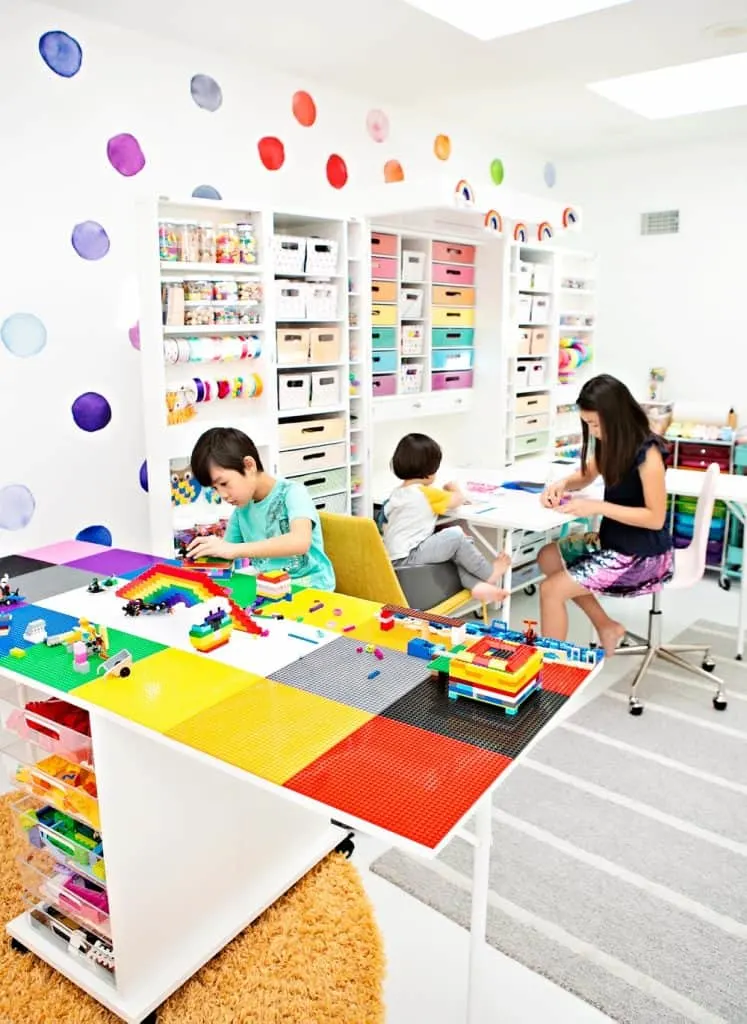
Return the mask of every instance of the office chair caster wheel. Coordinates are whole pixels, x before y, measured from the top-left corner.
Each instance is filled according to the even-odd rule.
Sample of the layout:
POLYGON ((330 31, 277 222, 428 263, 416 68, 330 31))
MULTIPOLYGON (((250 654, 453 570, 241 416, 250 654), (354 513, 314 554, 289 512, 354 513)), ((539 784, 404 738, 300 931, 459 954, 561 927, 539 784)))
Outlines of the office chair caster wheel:
POLYGON ((28 954, 29 950, 21 943, 16 939, 12 936, 10 945, 12 950, 19 953, 23 955, 28 954))
POLYGON ((702 663, 702 670, 711 673, 715 670, 715 661, 709 658, 705 658, 702 663))
POLYGON ((731 588, 732 580, 728 577, 721 577, 719 580, 719 585, 723 590, 728 592, 731 588))
POLYGON ((335 852, 343 854, 348 860, 352 857, 355 847, 352 836, 348 836, 339 843, 335 848, 335 852))
POLYGON ((632 716, 637 717, 642 716, 644 708, 642 704, 635 698, 630 698, 629 705, 629 712, 632 716))
POLYGON ((153 1010, 140 1024, 157 1024, 157 1011, 153 1010))
POLYGON ((527 596, 531 597, 535 595, 537 589, 535 584, 531 584, 524 588, 524 592, 527 596))
POLYGON ((728 703, 721 693, 717 693, 713 699, 713 706, 715 710, 722 711, 726 710, 728 703))
POLYGON ((735 660, 740 661, 744 660, 743 659, 743 655, 740 653, 739 653, 735 656, 735 660))

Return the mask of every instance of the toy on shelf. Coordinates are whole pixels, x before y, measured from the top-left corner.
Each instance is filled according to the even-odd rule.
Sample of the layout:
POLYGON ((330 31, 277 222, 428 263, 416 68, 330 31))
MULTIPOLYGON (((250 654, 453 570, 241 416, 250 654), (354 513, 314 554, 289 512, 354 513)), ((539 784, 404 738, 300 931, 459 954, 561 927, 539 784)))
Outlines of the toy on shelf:
POLYGON ((228 643, 234 627, 233 621, 229 612, 226 608, 216 605, 206 614, 203 620, 193 625, 189 632, 190 642, 194 648, 202 653, 208 653, 228 643))
POLYGON ((131 674, 133 661, 131 653, 125 649, 119 652, 98 666, 97 674, 107 676, 111 675, 118 677, 125 678, 131 674))
POLYGON ((543 660, 542 651, 528 644, 516 643, 486 635, 468 645, 459 645, 449 653, 440 653, 429 665, 430 670, 448 679, 448 697, 453 700, 464 697, 494 705, 503 709, 507 715, 515 715, 526 699, 540 687, 540 676, 543 660))
POLYGON ((24 602, 24 597, 19 592, 19 587, 12 591, 9 577, 6 572, 0 579, 0 606, 10 606, 24 602))

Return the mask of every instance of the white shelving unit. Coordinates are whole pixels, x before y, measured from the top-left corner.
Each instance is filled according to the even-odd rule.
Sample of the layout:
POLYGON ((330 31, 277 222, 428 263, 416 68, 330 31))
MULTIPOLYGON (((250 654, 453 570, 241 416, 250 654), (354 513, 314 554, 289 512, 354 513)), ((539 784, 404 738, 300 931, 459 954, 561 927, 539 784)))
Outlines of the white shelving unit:
POLYGON ((372 479, 371 406, 371 368, 369 355, 371 323, 369 295, 370 271, 370 255, 367 223, 355 220, 348 223, 349 374, 350 415, 349 430, 351 497, 351 511, 353 515, 371 516, 373 509, 371 490, 372 479))
POLYGON ((558 384, 554 398, 555 423, 554 428, 554 447, 557 456, 574 456, 580 450, 581 438, 575 400, 581 385, 594 371, 594 355, 596 323, 598 259, 595 253, 559 249, 556 254, 558 346, 569 346, 574 361, 579 360, 579 366, 564 374, 558 366, 558 384))

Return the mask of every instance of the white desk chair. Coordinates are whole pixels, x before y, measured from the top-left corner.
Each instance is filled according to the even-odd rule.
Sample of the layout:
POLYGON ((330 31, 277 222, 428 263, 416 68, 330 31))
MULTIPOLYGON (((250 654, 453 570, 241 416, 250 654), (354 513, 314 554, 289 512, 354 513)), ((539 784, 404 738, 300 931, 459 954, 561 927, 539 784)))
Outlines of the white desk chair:
MULTIPOLYGON (((615 656, 643 655, 643 660, 631 684, 629 699, 629 712, 636 716, 643 714, 643 705, 637 697, 637 687, 656 657, 700 677, 704 677, 715 684, 716 690, 713 700, 714 709, 721 711, 727 707, 722 680, 712 675, 715 664, 709 657, 710 647, 702 644, 662 644, 662 631, 661 594, 657 592, 652 597, 647 638, 626 634, 641 643, 633 644, 622 643, 615 656), (682 654, 703 654, 702 664, 698 666, 687 660, 682 654)), ((675 550, 674 575, 667 588, 684 589, 693 586, 702 579, 705 569, 709 533, 714 504, 719 467, 712 463, 705 472, 703 485, 697 504, 692 540, 686 549, 675 550)))

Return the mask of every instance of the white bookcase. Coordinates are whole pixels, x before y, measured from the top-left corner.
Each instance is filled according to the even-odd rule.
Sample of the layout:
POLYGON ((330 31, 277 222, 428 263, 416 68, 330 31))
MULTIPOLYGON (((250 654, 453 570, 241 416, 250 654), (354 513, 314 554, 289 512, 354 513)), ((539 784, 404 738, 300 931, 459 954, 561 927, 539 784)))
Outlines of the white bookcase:
POLYGON ((154 553, 172 556, 176 531, 218 522, 229 514, 212 490, 201 490, 190 477, 189 458, 196 439, 209 426, 235 426, 253 438, 269 472, 298 479, 307 486, 317 508, 335 511, 367 510, 370 503, 369 447, 365 442, 370 406, 351 392, 354 361, 362 356, 358 340, 367 330, 366 307, 358 297, 369 275, 363 222, 268 210, 241 204, 160 199, 141 208, 139 267, 141 299, 140 338, 151 541, 154 553), (253 262, 236 262, 242 254, 253 262))
POLYGON ((580 449, 581 435, 575 401, 582 384, 594 373, 598 260, 595 253, 560 249, 556 252, 557 316, 558 343, 560 348, 567 347, 574 364, 564 372, 558 364, 558 386, 555 392, 555 414, 554 437, 555 453, 559 456, 574 456, 580 449))

